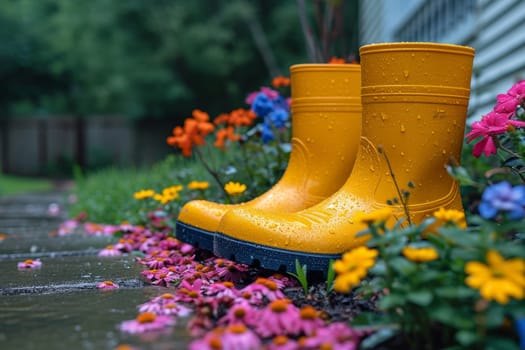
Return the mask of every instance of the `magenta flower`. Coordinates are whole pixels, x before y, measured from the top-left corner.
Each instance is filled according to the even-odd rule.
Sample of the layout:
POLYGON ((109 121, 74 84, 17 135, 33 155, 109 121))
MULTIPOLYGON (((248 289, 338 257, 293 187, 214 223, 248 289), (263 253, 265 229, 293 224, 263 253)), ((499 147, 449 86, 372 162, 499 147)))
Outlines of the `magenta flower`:
POLYGON ((175 325, 175 319, 169 316, 159 316, 152 312, 145 312, 139 314, 135 319, 122 322, 120 328, 124 332, 133 334, 153 331, 157 331, 162 330, 170 326, 175 325))
POLYGON ((299 330, 306 335, 311 335, 315 333, 318 329, 323 327, 325 323, 322 319, 319 318, 319 312, 312 306, 308 305, 301 308, 299 313, 299 317, 297 321, 299 330))
POLYGON ((154 285, 163 286, 169 286, 173 282, 179 279, 177 275, 168 268, 164 267, 160 269, 156 269, 146 270, 141 273, 143 275, 154 285))
POLYGON ((354 350, 358 349, 361 339, 365 333, 351 329, 345 322, 337 322, 318 329, 315 335, 305 338, 304 339, 301 345, 304 346, 300 349, 314 349, 327 348, 335 350, 354 350))
POLYGON ((498 113, 503 113, 509 117, 516 112, 517 107, 521 105, 525 97, 525 79, 513 85, 506 94, 501 94, 497 96, 497 103, 495 107, 494 106, 494 111, 498 113))
POLYGON ((260 350, 262 345, 260 340, 255 333, 242 324, 234 324, 236 325, 231 325, 226 328, 217 328, 206 334, 204 338, 191 343, 189 349, 192 350, 215 350, 219 349, 224 350, 260 350))
POLYGON ((58 236, 64 236, 72 234, 78 226, 79 225, 77 220, 66 220, 59 225, 58 233, 58 236))
POLYGON ((169 293, 165 293, 139 306, 139 312, 152 312, 158 315, 170 315, 180 317, 184 317, 191 314, 192 310, 184 305, 180 304, 175 301, 175 295, 169 293))
POLYGON ((259 309, 255 308, 246 301, 242 301, 235 304, 228 309, 226 313, 218 322, 218 324, 223 324, 225 325, 241 323, 250 326, 254 326, 258 323, 259 319, 259 309))
POLYGON ((283 335, 279 335, 281 336, 274 337, 271 342, 268 346, 268 350, 296 350, 300 349, 298 343, 294 340, 287 337, 283 335))
POLYGON ((484 116, 483 116, 481 120, 473 123, 471 131, 466 136, 468 143, 482 136, 482 138, 474 147, 473 152, 474 157, 479 157, 482 153, 489 157, 492 154, 496 154, 496 146, 493 139, 494 136, 504 133, 508 131, 509 126, 520 127, 525 127, 525 122, 513 120, 509 119, 506 115, 494 112, 491 112, 484 116))
POLYGON ((277 299, 269 303, 260 313, 256 328, 257 333, 264 337, 283 335, 298 335, 300 331, 298 319, 300 318, 299 313, 299 309, 291 303, 291 301, 287 299, 277 299))
POLYGON ((104 257, 117 256, 121 256, 122 254, 122 252, 114 247, 113 245, 108 245, 98 253, 98 256, 104 257))
POLYGON ((37 269, 41 267, 42 265, 41 261, 37 259, 37 260, 28 259, 26 260, 18 263, 17 266, 19 270, 33 269, 37 269))
POLYGON ((99 289, 107 290, 118 289, 119 287, 119 285, 111 281, 107 280, 98 284, 97 287, 99 289))
POLYGON ((228 297, 232 299, 237 298, 240 294, 238 289, 236 289, 233 283, 228 281, 223 282, 219 282, 213 283, 205 288, 204 294, 208 296, 214 296, 218 298, 224 297, 228 297))
POLYGON ((255 282, 243 288, 240 292, 241 296, 249 302, 254 305, 260 305, 267 300, 271 301, 279 299, 284 299, 285 297, 284 293, 279 289, 277 284, 269 279, 263 278, 258 278, 255 282))

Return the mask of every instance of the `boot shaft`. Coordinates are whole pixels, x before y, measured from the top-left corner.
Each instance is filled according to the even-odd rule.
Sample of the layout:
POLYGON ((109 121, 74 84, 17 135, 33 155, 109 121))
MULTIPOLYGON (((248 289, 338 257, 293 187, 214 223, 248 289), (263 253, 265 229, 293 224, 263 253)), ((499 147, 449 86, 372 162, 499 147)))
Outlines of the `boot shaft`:
POLYGON ((311 197, 325 197, 333 193, 343 185, 353 166, 358 147, 362 124, 361 115, 362 110, 360 93, 361 73, 360 66, 355 64, 300 64, 290 67, 291 78, 292 110, 292 149, 290 162, 284 180, 297 181, 305 181, 304 188, 308 190, 311 197))
MULTIPOLYGON (((363 134, 376 148, 380 145, 389 160, 399 186, 406 189, 409 181, 413 182, 415 189, 411 191, 411 201, 421 203, 446 196, 453 188, 454 182, 447 173, 445 168, 451 158, 460 161, 470 89, 470 83, 474 50, 464 46, 428 43, 391 43, 364 46, 360 49, 362 69, 363 134)), ((389 194, 393 187, 391 174, 386 174, 388 180, 381 183, 376 191, 380 194, 389 194)), ((391 199, 379 196, 379 200, 391 199)))

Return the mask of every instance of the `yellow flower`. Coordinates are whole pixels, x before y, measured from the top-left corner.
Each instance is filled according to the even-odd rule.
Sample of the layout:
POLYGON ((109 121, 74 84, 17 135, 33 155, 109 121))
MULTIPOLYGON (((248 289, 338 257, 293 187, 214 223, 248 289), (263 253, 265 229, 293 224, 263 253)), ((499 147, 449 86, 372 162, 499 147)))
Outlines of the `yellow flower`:
POLYGON ((229 181, 224 187, 225 191, 230 195, 234 196, 238 196, 242 194, 246 189, 246 185, 245 184, 241 184, 238 182, 233 182, 229 181))
POLYGON ((209 188, 209 182, 205 181, 192 181, 186 186, 191 190, 205 190, 209 188))
POLYGON ((374 249, 370 249, 364 246, 362 246, 343 254, 342 259, 335 261, 333 266, 334 270, 338 275, 334 282, 334 289, 338 292, 343 293, 347 293, 365 277, 369 268, 373 266, 375 262, 375 258, 378 254, 378 251, 374 249))
POLYGON ((141 200, 147 198, 153 197, 155 193, 153 190, 149 189, 147 190, 141 190, 137 192, 134 193, 134 198, 138 200, 141 200))
POLYGON ((384 223, 393 216, 393 212, 391 207, 386 207, 379 209, 375 210, 369 213, 366 213, 362 211, 358 211, 353 217, 354 222, 361 224, 365 224, 367 225, 379 223, 384 223))
POLYGON ((439 222, 444 225, 452 223, 461 228, 466 228, 465 214, 462 210, 450 209, 445 209, 442 207, 437 211, 432 214, 437 220, 439 222))
POLYGON ((465 266, 465 272, 469 275, 465 281, 468 286, 475 289, 479 289, 482 297, 486 300, 494 300, 501 304, 507 304, 510 296, 519 299, 523 299, 525 295, 525 260, 520 258, 516 258, 505 260, 496 250, 489 250, 486 255, 487 265, 477 261, 468 262, 465 266))
POLYGON ((402 252, 405 257, 409 260, 416 262, 427 262, 435 260, 439 258, 439 253, 432 247, 428 247, 416 248, 408 246, 403 248, 402 252))

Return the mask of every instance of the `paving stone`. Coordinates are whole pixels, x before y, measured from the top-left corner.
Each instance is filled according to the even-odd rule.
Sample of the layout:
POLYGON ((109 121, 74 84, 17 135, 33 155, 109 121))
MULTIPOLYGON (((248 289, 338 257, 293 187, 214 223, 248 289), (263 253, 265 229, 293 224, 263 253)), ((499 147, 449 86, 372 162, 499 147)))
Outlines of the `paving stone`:
POLYGON ((191 340, 184 319, 178 320, 174 330, 161 334, 130 335, 121 332, 118 327, 122 321, 136 318, 137 306, 163 293, 167 289, 146 285, 140 277, 141 266, 136 263, 133 256, 109 257, 97 257, 99 250, 117 240, 112 236, 92 236, 78 233, 60 237, 56 235, 59 224, 65 219, 65 212, 61 211, 58 217, 49 215, 48 208, 51 203, 64 204, 64 193, 40 193, 0 198, 0 233, 8 236, 0 242, 0 328, 0 350, 21 349, 32 349, 46 350, 75 349, 113 349, 120 344, 129 344, 141 349, 185 349, 191 340), (43 264, 40 269, 18 271, 17 264, 21 260, 39 258, 43 264), (119 289, 108 291, 97 290, 96 285, 105 280, 110 280, 120 285, 119 289))
POLYGON ((187 320, 179 319, 174 331, 161 334, 133 335, 121 332, 118 327, 122 321, 133 319, 137 314, 137 306, 163 293, 164 289, 153 287, 135 289, 119 289, 108 291, 93 290, 77 291, 57 294, 0 296, 0 348, 7 350, 15 349, 20 350, 37 350, 106 349, 110 350, 121 344, 129 344, 145 350, 185 349, 191 340, 185 329, 187 320))

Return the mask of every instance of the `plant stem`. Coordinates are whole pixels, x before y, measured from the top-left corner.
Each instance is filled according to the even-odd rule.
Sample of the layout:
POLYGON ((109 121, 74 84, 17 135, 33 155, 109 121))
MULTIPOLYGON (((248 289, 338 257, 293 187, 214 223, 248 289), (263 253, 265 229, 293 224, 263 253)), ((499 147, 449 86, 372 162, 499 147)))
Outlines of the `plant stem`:
POLYGON ((385 150, 380 146, 378 146, 378 150, 383 156, 385 160, 395 187, 400 200, 402 204, 403 209, 408 222, 409 226, 412 226, 412 224, 408 207, 407 198, 403 196, 400 189, 394 172, 388 157, 385 150))
POLYGON ((194 150, 198 157, 201 163, 208 172, 214 179, 223 192, 226 198, 231 202, 232 199, 225 189, 224 185, 220 179, 219 175, 215 170, 211 168, 204 158, 199 148, 195 146, 194 150))

